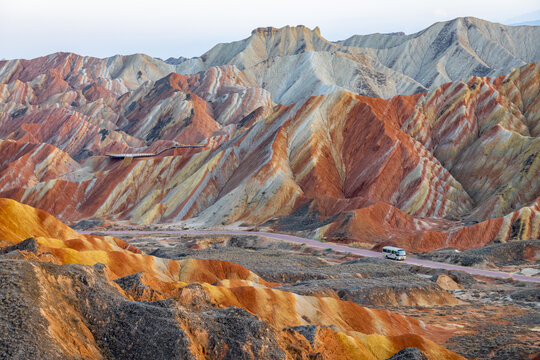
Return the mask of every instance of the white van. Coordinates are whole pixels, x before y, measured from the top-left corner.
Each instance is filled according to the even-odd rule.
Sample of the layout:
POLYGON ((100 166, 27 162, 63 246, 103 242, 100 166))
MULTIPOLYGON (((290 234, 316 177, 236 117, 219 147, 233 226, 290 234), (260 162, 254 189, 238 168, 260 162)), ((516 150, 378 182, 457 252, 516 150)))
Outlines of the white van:
POLYGON ((406 258, 406 254, 405 250, 400 248, 390 246, 386 246, 382 248, 382 253, 386 256, 384 257, 388 259, 401 260, 405 260, 406 258))

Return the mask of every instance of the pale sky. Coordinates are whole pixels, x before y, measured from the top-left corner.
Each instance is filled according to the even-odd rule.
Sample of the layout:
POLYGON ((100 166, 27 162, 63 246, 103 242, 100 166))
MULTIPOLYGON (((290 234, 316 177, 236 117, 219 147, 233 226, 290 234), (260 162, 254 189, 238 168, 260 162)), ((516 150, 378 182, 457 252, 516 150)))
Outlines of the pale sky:
POLYGON ((234 41, 248 37, 253 28, 265 26, 305 25, 311 28, 319 26, 324 37, 332 41, 345 39, 355 34, 402 31, 412 33, 420 30, 435 22, 448 20, 462 16, 474 16, 491 21, 505 23, 522 15, 539 10, 538 0, 379 0, 375 1, 359 0, 352 1, 334 0, 220 0, 205 1, 141 0, 0 0, 0 59, 32 58, 60 51, 74 52, 83 55, 106 57, 118 54, 145 53, 152 56, 164 58, 181 56, 192 57, 201 55, 217 43, 234 41))

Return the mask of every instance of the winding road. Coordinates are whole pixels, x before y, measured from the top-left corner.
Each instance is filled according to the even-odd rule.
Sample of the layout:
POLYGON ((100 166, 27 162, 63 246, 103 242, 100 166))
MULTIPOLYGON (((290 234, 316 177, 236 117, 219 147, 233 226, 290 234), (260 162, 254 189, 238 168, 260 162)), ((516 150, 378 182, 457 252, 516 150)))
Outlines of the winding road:
MULTIPOLYGON (((305 244, 312 247, 325 249, 329 248, 341 252, 348 252, 366 257, 383 258, 383 254, 379 252, 349 247, 328 242, 322 242, 310 239, 278 233, 232 230, 159 230, 143 231, 134 230, 130 231, 100 231, 100 233, 104 233, 108 235, 113 235, 154 234, 189 235, 248 235, 265 237, 270 239, 300 244, 305 244)), ((403 263, 441 269, 463 271, 472 275, 476 275, 507 279, 511 278, 518 281, 540 283, 540 278, 497 271, 480 269, 420 259, 408 256, 403 263)))

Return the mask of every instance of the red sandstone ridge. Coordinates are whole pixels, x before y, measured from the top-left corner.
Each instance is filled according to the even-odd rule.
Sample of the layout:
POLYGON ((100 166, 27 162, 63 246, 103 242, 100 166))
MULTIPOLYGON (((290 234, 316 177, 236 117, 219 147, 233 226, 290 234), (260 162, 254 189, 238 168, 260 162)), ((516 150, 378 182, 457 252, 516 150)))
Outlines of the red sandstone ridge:
MULTIPOLYGON (((269 226, 277 230, 369 247, 390 242, 418 252, 447 247, 474 248, 496 240, 524 239, 540 237, 539 202, 540 66, 535 62, 498 78, 475 77, 442 85, 427 93, 382 99, 366 97, 340 90, 286 106, 274 104, 268 91, 253 86, 252 74, 231 65, 212 67, 193 75, 180 75, 156 60, 141 55, 108 61, 69 54, 55 54, 40 59, 2 62, 0 75, 0 172, 0 195, 41 208, 70 223, 93 217, 147 223, 190 221, 212 227, 235 223, 269 226), (108 153, 157 153, 176 144, 201 144, 202 148, 168 150, 155 157, 115 160, 103 156, 108 153)), ((253 36, 273 36, 274 30, 264 29, 253 36)))

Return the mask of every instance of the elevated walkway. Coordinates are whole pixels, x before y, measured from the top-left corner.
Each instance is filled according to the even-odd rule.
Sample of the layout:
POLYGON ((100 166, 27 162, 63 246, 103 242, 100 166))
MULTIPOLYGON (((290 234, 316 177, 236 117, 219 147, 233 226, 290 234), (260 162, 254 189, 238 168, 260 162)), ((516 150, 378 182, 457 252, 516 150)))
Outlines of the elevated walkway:
POLYGON ((202 148, 205 146, 203 145, 176 145, 162 150, 156 153, 126 153, 108 154, 104 154, 107 156, 112 159, 138 158, 142 158, 158 156, 166 151, 173 149, 180 148, 202 148))

